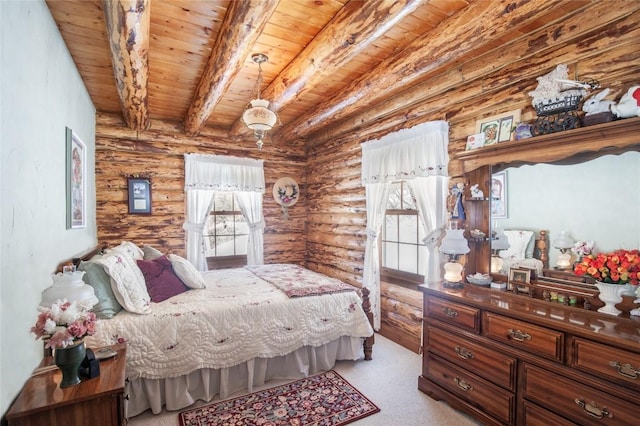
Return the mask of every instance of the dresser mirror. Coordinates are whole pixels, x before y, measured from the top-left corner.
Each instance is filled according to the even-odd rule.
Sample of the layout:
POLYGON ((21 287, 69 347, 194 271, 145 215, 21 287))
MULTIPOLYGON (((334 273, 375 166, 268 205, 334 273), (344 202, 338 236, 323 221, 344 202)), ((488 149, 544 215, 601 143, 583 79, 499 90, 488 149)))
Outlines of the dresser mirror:
MULTIPOLYGON (((622 248, 629 249, 640 247, 640 152, 630 151, 617 155, 606 155, 577 164, 565 165, 540 163, 506 168, 506 181, 507 209, 505 218, 491 218, 492 229, 513 230, 518 229, 538 231, 546 229, 548 236, 549 268, 556 267, 560 251, 553 243, 562 231, 566 231, 573 241, 593 241, 597 252, 607 252, 622 248)), ((578 257, 570 251, 572 264, 578 257)))

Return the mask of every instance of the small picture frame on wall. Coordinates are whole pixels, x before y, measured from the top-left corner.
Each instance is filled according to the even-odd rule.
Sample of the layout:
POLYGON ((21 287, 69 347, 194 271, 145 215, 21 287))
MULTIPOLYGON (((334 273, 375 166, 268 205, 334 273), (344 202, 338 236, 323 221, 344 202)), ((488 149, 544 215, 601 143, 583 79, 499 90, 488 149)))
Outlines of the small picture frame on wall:
POLYGON ((507 191, 507 171, 502 171, 493 174, 491 184, 491 217, 495 219, 508 218, 507 191))
POLYGON ((520 121, 520 110, 514 110, 502 114, 481 119, 476 122, 476 133, 484 133, 485 137, 484 146, 496 144, 497 143, 513 140, 515 127, 520 121))
POLYGON ((82 228, 86 227, 86 154, 86 147, 84 143, 74 131, 70 128, 66 127, 66 213, 66 225, 67 229, 82 228))
POLYGON ((149 178, 132 178, 128 178, 128 210, 129 214, 152 214, 151 193, 151 184, 149 178))

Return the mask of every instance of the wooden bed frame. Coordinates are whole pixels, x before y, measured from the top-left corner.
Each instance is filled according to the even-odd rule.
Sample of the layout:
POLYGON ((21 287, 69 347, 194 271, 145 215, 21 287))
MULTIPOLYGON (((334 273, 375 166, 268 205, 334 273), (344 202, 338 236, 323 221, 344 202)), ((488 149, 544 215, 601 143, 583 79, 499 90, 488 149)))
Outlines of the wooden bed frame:
MULTIPOLYGON (((109 245, 103 244, 104 245, 99 245, 80 255, 69 260, 61 263, 57 267, 56 272, 62 272, 64 266, 73 265, 77 268, 79 266, 81 261, 88 261, 94 256, 103 252, 109 245)), ((365 288, 359 288, 358 293, 362 300, 362 307, 373 329, 373 314, 371 310, 370 295, 370 291, 365 288)), ((375 342, 375 331, 372 336, 365 338, 363 343, 364 355, 364 360, 371 361, 372 357, 373 346, 375 342)))

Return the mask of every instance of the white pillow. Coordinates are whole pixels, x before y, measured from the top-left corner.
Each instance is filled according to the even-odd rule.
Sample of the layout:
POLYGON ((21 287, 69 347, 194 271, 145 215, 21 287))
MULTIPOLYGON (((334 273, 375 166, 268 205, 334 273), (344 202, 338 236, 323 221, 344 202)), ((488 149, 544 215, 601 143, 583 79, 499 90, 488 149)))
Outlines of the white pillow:
POLYGON ((510 245, 508 249, 499 251, 499 255, 501 258, 512 259, 526 259, 526 250, 530 240, 532 239, 534 233, 532 231, 514 230, 507 230, 503 232, 506 235, 510 245))
POLYGON ((137 260, 144 260, 144 254, 143 250, 138 247, 135 243, 127 241, 122 241, 120 245, 114 247, 106 250, 107 253, 111 253, 115 252, 124 253, 128 254, 132 259, 137 260))
POLYGON ((101 264, 110 277, 112 290, 116 298, 123 308, 132 313, 145 314, 151 313, 150 305, 151 301, 146 285, 144 277, 135 260, 127 254, 116 251, 111 251, 94 262, 101 264))
POLYGON ((174 254, 169 254, 168 257, 172 265, 173 270, 175 273, 183 282, 187 286, 194 289, 198 289, 205 288, 206 286, 203 276, 188 260, 174 254))

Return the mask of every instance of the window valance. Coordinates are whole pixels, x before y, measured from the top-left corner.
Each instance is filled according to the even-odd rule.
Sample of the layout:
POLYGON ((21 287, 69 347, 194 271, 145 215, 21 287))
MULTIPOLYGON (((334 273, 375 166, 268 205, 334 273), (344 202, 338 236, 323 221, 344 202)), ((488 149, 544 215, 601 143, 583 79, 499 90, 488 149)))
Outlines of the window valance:
POLYGON ((249 159, 230 156, 226 156, 199 154, 185 154, 185 190, 198 189, 221 191, 243 191, 265 193, 265 186, 263 160, 249 159))
POLYGON ((384 183, 412 179, 416 177, 439 176, 448 176, 448 132, 449 126, 446 121, 433 121, 386 135, 379 139, 362 143, 362 183, 384 183))

